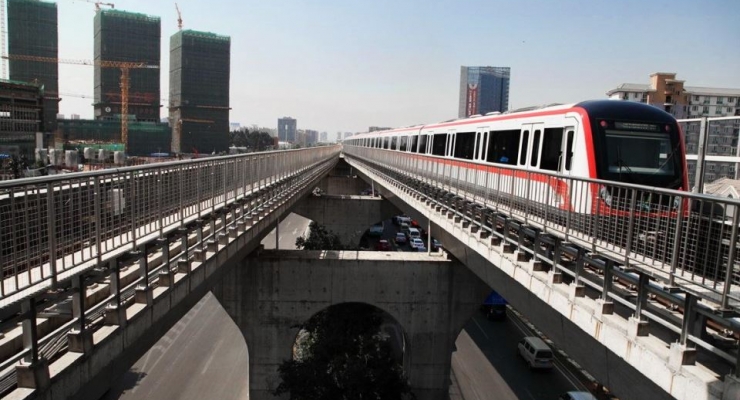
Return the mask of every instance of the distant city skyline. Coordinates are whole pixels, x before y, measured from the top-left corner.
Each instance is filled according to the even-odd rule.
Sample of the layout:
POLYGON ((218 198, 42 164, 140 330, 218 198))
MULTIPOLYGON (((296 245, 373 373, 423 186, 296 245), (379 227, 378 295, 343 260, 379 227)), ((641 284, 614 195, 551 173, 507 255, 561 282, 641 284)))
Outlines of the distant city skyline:
MULTIPOLYGON (((632 0, 598 4, 585 0, 558 2, 525 1, 499 3, 477 0, 462 5, 454 3, 433 4, 415 0, 404 2, 383 1, 355 4, 332 0, 315 4, 289 0, 275 2, 221 1, 212 3, 179 0, 185 28, 232 36, 231 118, 272 128, 280 116, 289 115, 301 120, 301 126, 322 131, 361 132, 374 125, 398 127, 444 120, 457 116, 460 66, 467 65, 504 65, 512 68, 509 109, 538 104, 575 102, 605 97, 605 92, 623 82, 640 82, 653 71, 671 71, 697 86, 740 88, 740 76, 733 67, 740 62, 740 53, 736 49, 737 26, 733 16, 740 15, 740 1, 726 0, 710 2, 672 1, 669 8, 663 3, 632 0), (693 28, 671 31, 671 45, 667 45, 655 19, 656 14, 675 25, 693 28), (290 24, 275 30, 275 22, 293 18, 315 21, 310 28, 304 24, 290 24), (355 23, 359 20, 374 20, 373 30, 355 23), (448 31, 429 21, 439 21, 456 28, 448 31)), ((57 2, 59 29, 59 58, 93 59, 93 4, 80 1, 57 2)), ((59 64, 59 90, 62 95, 59 114, 93 117, 92 99, 73 97, 68 94, 93 96, 93 68, 59 64)), ((177 31, 177 14, 172 3, 131 0, 116 3, 116 9, 162 17, 161 94, 169 93, 169 37, 177 31)), ((161 117, 167 116, 167 106, 160 108, 161 117)))

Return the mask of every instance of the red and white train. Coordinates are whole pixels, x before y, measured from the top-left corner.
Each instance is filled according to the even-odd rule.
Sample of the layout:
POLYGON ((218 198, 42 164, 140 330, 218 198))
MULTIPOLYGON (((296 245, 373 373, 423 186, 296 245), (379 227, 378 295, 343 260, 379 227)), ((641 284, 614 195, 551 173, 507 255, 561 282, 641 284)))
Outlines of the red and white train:
MULTIPOLYGON (((512 179, 466 178, 471 184, 506 191, 515 185, 516 196, 540 202, 533 193, 526 194, 519 191, 517 180, 537 180, 537 198, 553 199, 546 202, 562 210, 574 210, 578 213, 620 214, 627 210, 612 206, 612 197, 625 190, 606 185, 584 184, 581 193, 568 195, 568 187, 580 178, 586 178, 678 190, 688 190, 688 184, 684 142, 678 123, 673 116, 653 106, 634 102, 607 100, 596 100, 533 110, 472 117, 434 124, 359 134, 344 140, 345 151, 351 153, 353 149, 372 148, 405 153, 423 161, 428 168, 433 163, 442 163, 451 174, 458 167, 466 167, 512 179)), ((674 208, 669 203, 658 209, 674 208)), ((656 199, 646 200, 657 206, 656 199)))

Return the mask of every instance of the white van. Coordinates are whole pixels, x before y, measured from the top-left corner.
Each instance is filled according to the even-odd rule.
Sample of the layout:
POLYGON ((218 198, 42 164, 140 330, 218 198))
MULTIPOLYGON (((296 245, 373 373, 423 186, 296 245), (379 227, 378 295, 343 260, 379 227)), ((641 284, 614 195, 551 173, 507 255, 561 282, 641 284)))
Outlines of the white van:
POLYGON ((550 347, 541 339, 537 337, 524 337, 518 344, 518 354, 524 358, 524 359, 532 369, 536 368, 549 369, 553 367, 553 353, 550 347))
POLYGON ((409 238, 410 240, 416 238, 417 238, 421 239, 421 235, 419 230, 416 228, 409 228, 409 238))

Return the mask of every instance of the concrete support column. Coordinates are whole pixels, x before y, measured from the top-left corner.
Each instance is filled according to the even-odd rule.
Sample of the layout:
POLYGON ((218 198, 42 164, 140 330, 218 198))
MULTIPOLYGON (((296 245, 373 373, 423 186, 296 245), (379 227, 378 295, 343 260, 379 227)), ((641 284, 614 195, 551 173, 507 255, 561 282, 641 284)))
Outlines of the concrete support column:
POLYGON ((378 307, 401 327, 405 340, 404 367, 412 389, 418 400, 444 400, 448 398, 451 357, 454 342, 465 324, 476 311, 490 289, 472 272, 453 261, 437 257, 414 261, 402 260, 375 259, 360 252, 344 252, 336 258, 329 259, 322 257, 322 252, 264 251, 257 257, 249 258, 225 274, 213 292, 244 335, 249 351, 250 373, 250 400, 274 399, 270 392, 279 385, 278 365, 292 357, 292 348, 298 333, 298 326, 328 307, 345 303, 360 302, 378 307), (415 295, 423 291, 425 296, 415 295))

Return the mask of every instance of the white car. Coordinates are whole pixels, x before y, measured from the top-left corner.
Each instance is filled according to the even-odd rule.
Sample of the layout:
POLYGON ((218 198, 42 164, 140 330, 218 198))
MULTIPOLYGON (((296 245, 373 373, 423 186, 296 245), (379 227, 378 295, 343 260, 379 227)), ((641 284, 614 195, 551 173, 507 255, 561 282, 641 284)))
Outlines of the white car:
POLYGON ((557 399, 560 400, 596 400, 596 396, 595 398, 591 393, 587 392, 578 392, 572 391, 574 392, 568 392, 562 395, 557 399))
POLYGON ((416 250, 417 251, 422 252, 427 250, 422 240, 418 238, 412 238, 409 243, 410 243, 411 248, 416 250))

